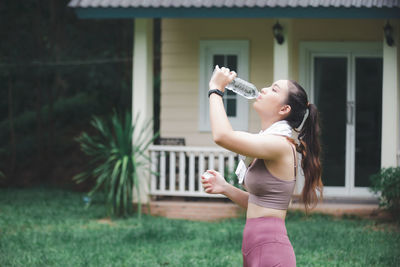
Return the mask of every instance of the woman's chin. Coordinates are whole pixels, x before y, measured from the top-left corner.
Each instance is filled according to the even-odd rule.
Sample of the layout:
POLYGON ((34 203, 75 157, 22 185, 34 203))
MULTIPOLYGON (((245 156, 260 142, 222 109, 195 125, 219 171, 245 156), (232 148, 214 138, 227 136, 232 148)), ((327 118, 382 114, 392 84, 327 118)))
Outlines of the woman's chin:
POLYGON ((259 103, 255 102, 254 101, 253 106, 254 110, 258 113, 259 113, 259 109, 260 109, 259 103))
POLYGON ((254 103, 252 104, 254 109, 256 109, 257 105, 257 101, 254 101, 256 102, 252 102, 254 103))

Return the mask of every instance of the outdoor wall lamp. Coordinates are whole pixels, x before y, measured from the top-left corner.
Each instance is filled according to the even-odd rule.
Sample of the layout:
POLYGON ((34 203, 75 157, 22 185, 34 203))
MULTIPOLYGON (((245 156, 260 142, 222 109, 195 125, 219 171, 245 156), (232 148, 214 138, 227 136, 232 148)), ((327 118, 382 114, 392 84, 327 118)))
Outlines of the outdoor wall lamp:
POLYGON ((283 29, 283 28, 279 23, 278 21, 276 24, 275 23, 272 29, 273 29, 273 35, 276 40, 279 43, 277 44, 281 44, 284 42, 283 29))
POLYGON ((387 21, 386 25, 384 27, 384 33, 387 45, 390 46, 392 46, 394 44, 393 33, 393 29, 391 25, 390 26, 389 21, 387 21))

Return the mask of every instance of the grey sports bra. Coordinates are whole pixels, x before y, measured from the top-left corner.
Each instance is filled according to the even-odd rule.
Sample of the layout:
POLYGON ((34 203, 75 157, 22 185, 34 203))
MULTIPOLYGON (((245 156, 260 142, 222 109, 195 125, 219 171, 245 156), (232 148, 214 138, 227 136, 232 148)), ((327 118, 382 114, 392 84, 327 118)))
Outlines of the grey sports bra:
MULTIPOLYGON (((249 197, 248 202, 264 207, 283 210, 287 210, 295 186, 296 178, 292 180, 283 180, 271 174, 265 165, 263 159, 256 159, 248 168, 245 176, 244 183, 249 193, 249 197)), ((294 170, 296 175, 297 171, 295 152, 291 145, 294 156, 294 170)))

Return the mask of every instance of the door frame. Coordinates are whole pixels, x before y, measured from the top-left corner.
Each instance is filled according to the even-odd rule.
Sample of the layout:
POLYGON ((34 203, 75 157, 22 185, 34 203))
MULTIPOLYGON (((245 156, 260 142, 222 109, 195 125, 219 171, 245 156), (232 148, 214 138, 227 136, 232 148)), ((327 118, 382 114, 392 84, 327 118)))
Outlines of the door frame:
MULTIPOLYGON (((314 103, 313 72, 314 56, 335 57, 345 57, 348 59, 347 64, 347 103, 353 101, 352 124, 346 123, 346 133, 345 186, 324 186, 324 196, 331 196, 374 197, 373 193, 368 190, 368 187, 355 187, 355 135, 356 131, 355 104, 356 97, 355 86, 355 66, 354 62, 356 57, 367 57, 371 58, 382 57, 383 49, 381 42, 300 42, 299 79, 300 84, 304 85, 312 103, 314 103)), ((300 192, 304 184, 304 176, 300 176, 298 192, 300 192)))

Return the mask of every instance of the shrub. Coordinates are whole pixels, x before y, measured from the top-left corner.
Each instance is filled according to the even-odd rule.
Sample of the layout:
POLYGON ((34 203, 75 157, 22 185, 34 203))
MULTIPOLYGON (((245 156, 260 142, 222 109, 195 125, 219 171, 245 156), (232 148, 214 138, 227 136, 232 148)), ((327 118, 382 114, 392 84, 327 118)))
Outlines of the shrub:
MULTIPOLYGON (((230 168, 226 167, 224 169, 224 177, 227 182, 236 187, 240 189, 244 189, 242 185, 240 184, 237 176, 235 172, 235 168, 233 171, 229 171, 229 169, 230 168)), ((239 160, 235 159, 233 167, 238 165, 238 161, 239 160)))
MULTIPOLYGON (((130 113, 126 113, 125 117, 122 120, 115 112, 110 118, 105 120, 94 116, 90 124, 96 129, 98 134, 94 136, 89 136, 85 131, 76 139, 80 144, 81 150, 91 158, 86 171, 75 176, 74 178, 78 183, 95 177, 95 184, 89 193, 89 197, 99 190, 103 190, 106 196, 105 203, 109 208, 111 215, 123 216, 128 215, 132 210, 132 190, 134 185, 139 185, 139 169, 149 167, 150 159, 145 153, 148 147, 158 135, 152 135, 150 126, 151 120, 145 123, 141 130, 138 126, 138 116, 132 121, 130 113)), ((141 213, 141 207, 140 198, 138 197, 138 212, 139 218, 141 213)), ((137 195, 140 195, 139 186, 134 186, 137 190, 137 195)))
POLYGON ((375 193, 380 193, 379 198, 379 203, 380 207, 386 208, 398 219, 400 219, 400 167, 390 167, 381 169, 380 173, 375 174, 370 177, 371 183, 370 190, 375 193))

